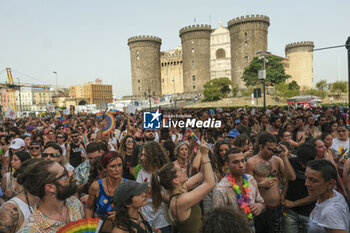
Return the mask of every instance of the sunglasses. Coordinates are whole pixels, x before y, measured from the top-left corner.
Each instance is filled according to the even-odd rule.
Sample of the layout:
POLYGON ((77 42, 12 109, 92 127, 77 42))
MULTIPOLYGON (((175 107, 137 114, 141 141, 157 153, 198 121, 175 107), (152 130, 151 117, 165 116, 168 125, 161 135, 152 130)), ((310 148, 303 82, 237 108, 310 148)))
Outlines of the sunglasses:
POLYGON ((30 150, 36 150, 40 149, 40 147, 29 147, 30 150))
POLYGON ((79 136, 77 135, 73 136, 70 137, 74 138, 77 138, 79 136))
POLYGON ((57 138, 65 138, 62 136, 57 136, 57 138))
POLYGON ((63 179, 64 177, 64 180, 68 180, 69 176, 68 171, 65 169, 63 174, 55 179, 52 183, 54 183, 58 181, 63 179))
POLYGON ((130 143, 130 142, 134 143, 134 140, 127 140, 126 143, 130 143))
POLYGON ((346 130, 338 130, 337 132, 339 133, 346 132, 346 130))
POLYGON ((43 153, 42 156, 43 157, 45 158, 49 156, 53 158, 58 157, 62 156, 61 155, 57 153, 43 153))

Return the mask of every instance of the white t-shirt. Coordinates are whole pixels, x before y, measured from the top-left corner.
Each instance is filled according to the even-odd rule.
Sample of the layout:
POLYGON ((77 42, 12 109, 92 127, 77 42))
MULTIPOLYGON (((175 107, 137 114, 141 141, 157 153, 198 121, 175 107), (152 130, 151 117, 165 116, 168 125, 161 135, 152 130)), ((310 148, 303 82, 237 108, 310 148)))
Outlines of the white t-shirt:
POLYGON ((349 151, 349 139, 346 141, 342 141, 337 138, 334 138, 332 143, 331 148, 334 152, 336 156, 340 156, 338 155, 341 154, 344 149, 347 150, 344 152, 348 153, 349 151))
MULTIPOLYGON (((145 206, 141 207, 142 212, 145 216, 147 220, 153 228, 161 228, 165 227, 169 225, 165 217, 164 210, 162 205, 164 204, 163 201, 159 209, 155 211, 154 210, 152 204, 152 200, 151 198, 147 198, 147 203, 145 206)), ((143 169, 142 168, 138 174, 136 181, 140 183, 151 182, 152 176, 153 175, 147 172, 143 169)))
POLYGON ((58 145, 61 147, 62 151, 62 155, 66 158, 66 143, 62 143, 64 144, 58 145))
POLYGON ((349 209, 346 202, 344 198, 341 194, 334 190, 335 194, 337 195, 321 203, 317 202, 315 207, 310 215, 309 222, 309 226, 308 233, 327 233, 327 230, 325 228, 342 230, 346 230, 346 232, 349 232, 349 222, 350 216, 349 209))
POLYGON ((65 165, 66 170, 72 172, 74 171, 74 167, 69 163, 67 162, 65 165))

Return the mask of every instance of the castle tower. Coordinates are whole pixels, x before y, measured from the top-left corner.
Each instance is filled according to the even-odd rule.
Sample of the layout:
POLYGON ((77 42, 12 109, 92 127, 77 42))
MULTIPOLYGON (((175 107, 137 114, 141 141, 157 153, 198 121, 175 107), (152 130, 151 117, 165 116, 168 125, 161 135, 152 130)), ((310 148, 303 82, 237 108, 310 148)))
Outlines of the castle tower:
POLYGON ((257 51, 262 50, 267 50, 267 40, 268 28, 270 24, 270 20, 269 17, 261 15, 247 15, 246 17, 242 16, 231 20, 228 23, 228 27, 230 32, 231 48, 231 73, 232 81, 240 88, 245 88, 245 83, 241 80, 244 70, 251 62, 257 51))
POLYGON ((132 80, 132 86, 133 96, 139 96, 152 95, 157 96, 161 95, 161 82, 160 59, 160 53, 161 39, 157 37, 151 36, 136 36, 128 39, 128 45, 130 49, 131 66, 132 80))
POLYGON ((291 75, 291 79, 287 82, 296 81, 301 88, 313 88, 313 53, 312 51, 314 47, 314 43, 311 41, 305 41, 303 42, 299 42, 293 43, 286 45, 285 49, 285 53, 287 60, 286 62, 287 64, 285 68, 286 74, 291 75))
POLYGON ((211 26, 207 25, 193 25, 182 28, 179 32, 179 35, 181 39, 182 47, 183 71, 183 78, 184 92, 198 92, 202 91, 205 83, 210 80, 210 42, 211 26))

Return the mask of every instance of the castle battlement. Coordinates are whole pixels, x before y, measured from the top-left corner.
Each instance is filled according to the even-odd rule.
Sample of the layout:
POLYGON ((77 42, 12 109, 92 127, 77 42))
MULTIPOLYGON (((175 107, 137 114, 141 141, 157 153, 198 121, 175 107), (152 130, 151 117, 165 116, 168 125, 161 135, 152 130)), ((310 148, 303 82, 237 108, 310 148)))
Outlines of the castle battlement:
POLYGON ((161 44, 162 42, 161 38, 155 36, 145 35, 140 35, 138 36, 130 37, 128 40, 128 44, 132 43, 132 42, 149 41, 159 43, 161 44))
POLYGON ((181 28, 179 32, 180 36, 184 33, 194 31, 212 31, 211 26, 212 25, 202 24, 198 24, 196 25, 192 25, 181 28))
MULTIPOLYGON (((314 47, 314 43, 311 41, 299 41, 301 42, 296 42, 288 44, 285 47, 285 52, 286 52, 291 49, 301 47, 312 47, 312 48, 314 47)), ((308 49, 310 48, 305 48, 308 49)))
POLYGON ((249 15, 233 18, 235 19, 231 19, 228 23, 228 27, 231 27, 238 24, 241 24, 249 22, 263 22, 268 24, 269 26, 270 24, 270 18, 267 16, 256 14, 258 15, 249 15))

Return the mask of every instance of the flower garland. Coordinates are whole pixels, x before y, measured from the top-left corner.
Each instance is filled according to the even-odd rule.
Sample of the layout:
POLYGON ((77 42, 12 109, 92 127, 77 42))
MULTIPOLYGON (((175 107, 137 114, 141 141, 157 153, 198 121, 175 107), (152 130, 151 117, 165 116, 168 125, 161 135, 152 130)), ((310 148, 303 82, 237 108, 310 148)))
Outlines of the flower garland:
POLYGON ((249 220, 249 221, 253 221, 253 215, 249 206, 251 200, 250 199, 249 195, 251 190, 247 187, 249 186, 248 178, 245 173, 243 176, 243 188, 246 194, 242 195, 242 191, 241 191, 239 186, 235 183, 235 178, 229 172, 226 177, 232 184, 233 190, 235 191, 236 195, 237 202, 240 208, 241 209, 242 209, 247 216, 249 220))

